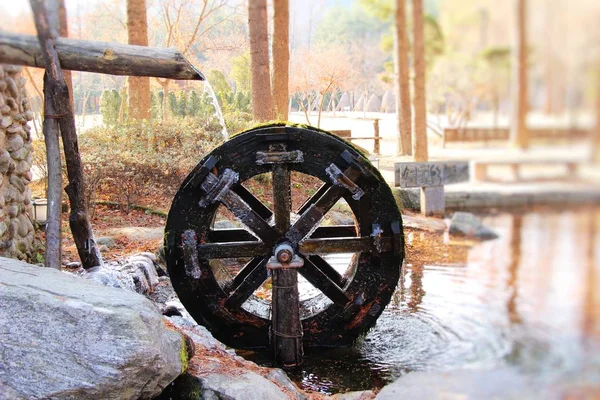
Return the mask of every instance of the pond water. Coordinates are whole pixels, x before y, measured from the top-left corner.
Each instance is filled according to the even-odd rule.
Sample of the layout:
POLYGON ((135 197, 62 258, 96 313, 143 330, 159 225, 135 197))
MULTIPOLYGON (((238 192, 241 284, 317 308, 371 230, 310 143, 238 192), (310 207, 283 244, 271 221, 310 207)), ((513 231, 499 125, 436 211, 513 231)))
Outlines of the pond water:
MULTIPOLYGON (((391 302, 367 336, 352 348, 309 351, 301 369, 290 374, 303 388, 326 393, 379 388, 412 371, 444 371, 463 368, 491 369, 509 367, 521 374, 552 383, 584 380, 600 388, 600 208, 588 208, 576 210, 548 211, 486 216, 483 221, 500 235, 499 239, 483 242, 451 241, 439 234, 440 251, 461 245, 465 250, 444 258, 444 263, 417 262, 407 257, 403 277, 391 302)), ((406 236, 409 244, 425 239, 418 232, 406 236)))

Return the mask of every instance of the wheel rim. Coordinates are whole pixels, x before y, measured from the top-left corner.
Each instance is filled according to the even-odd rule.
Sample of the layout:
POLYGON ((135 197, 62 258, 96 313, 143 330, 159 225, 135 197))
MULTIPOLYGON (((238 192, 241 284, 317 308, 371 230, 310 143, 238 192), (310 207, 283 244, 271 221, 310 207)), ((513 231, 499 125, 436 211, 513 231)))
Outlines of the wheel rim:
POLYGON ((372 326, 389 301, 397 283, 403 258, 403 242, 401 218, 391 191, 379 173, 363 156, 341 139, 314 130, 291 127, 272 127, 253 130, 236 136, 206 156, 188 176, 175 197, 168 217, 165 238, 167 264, 174 287, 184 305, 195 320, 209 328, 216 338, 233 347, 246 348, 269 346, 270 304, 253 297, 252 293, 267 279, 266 263, 275 245, 285 240, 290 241, 305 262, 297 271, 322 293, 318 296, 301 301, 300 308, 305 346, 333 346, 349 344, 372 326), (316 177, 324 184, 309 200, 311 205, 328 207, 332 200, 345 199, 354 215, 356 224, 352 235, 352 227, 314 228, 320 224, 310 217, 307 206, 300 208, 298 221, 292 222, 289 232, 279 232, 272 221, 270 225, 266 220, 281 219, 285 213, 277 212, 277 202, 281 203, 281 192, 291 185, 280 172, 282 164, 257 163, 257 154, 282 149, 287 153, 300 152, 304 162, 289 162, 284 164, 289 170, 316 177), (230 208, 241 207, 246 214, 245 225, 253 235, 237 228, 227 232, 211 229, 219 204, 226 204, 230 208), (274 178, 274 211, 265 206, 242 184, 255 176, 272 172, 281 178, 274 178), (211 261, 226 256, 252 258, 228 284, 217 279, 211 261), (321 255, 342 249, 360 249, 346 276, 341 276, 321 255), (350 175, 360 169, 355 185, 364 192, 357 200, 348 188, 331 183, 331 163, 350 175), (208 182, 215 177, 219 178, 223 187, 217 187, 216 192, 229 185, 227 201, 206 202, 208 182), (227 173, 240 175, 238 183, 226 179, 227 173), (354 169, 347 166, 348 156, 353 161, 354 169), (373 235, 378 228, 384 232, 380 235, 373 235), (236 203, 240 198, 244 204, 236 203))

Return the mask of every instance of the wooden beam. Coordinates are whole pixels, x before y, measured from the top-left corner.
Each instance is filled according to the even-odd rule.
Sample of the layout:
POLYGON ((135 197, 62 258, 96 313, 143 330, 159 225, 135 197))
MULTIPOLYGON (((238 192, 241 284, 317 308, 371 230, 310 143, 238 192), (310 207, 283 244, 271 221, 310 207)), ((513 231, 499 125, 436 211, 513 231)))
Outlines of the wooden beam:
MULTIPOLYGON (((45 266, 49 268, 61 269, 61 217, 62 195, 62 174, 59 136, 60 138, 59 125, 58 120, 54 118, 44 118, 43 125, 43 130, 46 148, 46 155, 48 175, 48 185, 46 194, 47 200, 47 220, 45 232, 45 266)), ((49 90, 49 85, 45 82, 49 79, 45 73, 44 80, 44 114, 55 115, 54 103, 49 90)))
MULTIPOLYGON (((55 38, 55 47, 62 69, 117 75, 134 76, 148 76, 182 80, 205 80, 204 75, 199 71, 176 49, 162 49, 140 46, 80 40, 64 38, 55 38)), ((19 65, 42 68, 46 66, 38 38, 30 35, 13 34, 0 31, 0 63, 19 65)))

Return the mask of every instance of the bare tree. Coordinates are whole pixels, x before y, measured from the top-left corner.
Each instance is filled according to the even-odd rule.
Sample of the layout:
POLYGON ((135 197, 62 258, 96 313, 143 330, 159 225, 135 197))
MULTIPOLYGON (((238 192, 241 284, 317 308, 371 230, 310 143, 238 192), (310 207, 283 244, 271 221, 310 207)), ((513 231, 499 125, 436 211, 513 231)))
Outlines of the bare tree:
POLYGON ((528 71, 527 60, 527 47, 526 24, 527 12, 526 14, 527 0, 515 0, 517 21, 516 28, 516 41, 514 51, 514 66, 515 70, 513 76, 517 79, 513 83, 512 87, 513 111, 511 121, 510 139, 513 146, 521 148, 527 148, 529 140, 526 122, 526 118, 528 110, 528 82, 527 75, 528 71))
POLYGON ((406 19, 405 0, 396 0, 395 21, 396 34, 395 39, 396 82, 396 91, 397 95, 396 110, 398 125, 398 131, 397 154, 402 155, 412 155, 412 150, 411 138, 412 132, 412 116, 410 100, 410 86, 408 56, 408 41, 406 31, 406 19))
POLYGON ((413 159, 418 162, 428 161, 427 129, 426 121, 425 73, 426 67, 425 59, 424 36, 423 0, 413 0, 413 49, 414 71, 414 126, 412 146, 413 159))
MULTIPOLYGON (((237 12, 234 7, 228 15, 213 18, 218 11, 227 5, 227 0, 178 0, 168 0, 161 3, 162 7, 160 11, 166 32, 165 47, 177 47, 184 56, 201 53, 214 47, 214 44, 209 42, 205 43, 201 40, 213 29, 227 20, 229 16, 237 12)), ((170 79, 157 79, 163 90, 163 121, 168 120, 168 98, 170 79)))
POLYGON ((273 61, 273 88, 272 86, 276 118, 284 120, 288 119, 289 78, 289 61, 290 57, 289 48, 289 0, 274 0, 274 12, 273 19, 274 23, 272 49, 273 61))
POLYGON ((258 121, 267 121, 273 119, 273 100, 271 91, 269 58, 267 14, 266 0, 249 0, 248 11, 248 20, 250 44, 252 87, 252 100, 253 118, 258 121))
POLYGON ((320 127, 321 114, 328 93, 332 93, 336 89, 342 90, 347 89, 348 82, 354 82, 354 77, 356 73, 349 54, 343 46, 338 44, 322 48, 313 47, 312 49, 305 48, 294 52, 294 62, 292 62, 291 84, 293 93, 298 96, 300 110, 304 111, 308 124, 310 124, 309 113, 314 107, 318 109, 317 127, 320 127))
MULTIPOLYGON (((128 77, 128 117, 134 119, 150 119, 151 115, 150 110, 151 106, 150 81, 150 77, 128 77)), ((127 0, 127 21, 128 43, 133 45, 148 46, 148 32, 146 5, 146 0, 127 0)))

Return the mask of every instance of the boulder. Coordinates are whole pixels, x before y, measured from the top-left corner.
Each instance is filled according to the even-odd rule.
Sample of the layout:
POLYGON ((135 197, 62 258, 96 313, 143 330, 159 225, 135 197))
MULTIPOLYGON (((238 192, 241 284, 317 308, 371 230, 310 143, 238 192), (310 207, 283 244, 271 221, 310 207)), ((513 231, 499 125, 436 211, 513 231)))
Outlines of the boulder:
POLYGON ((468 237, 469 238, 485 240, 498 238, 498 235, 492 230, 484 225, 479 218, 472 214, 467 212, 455 212, 450 222, 449 233, 452 235, 468 237))
MULTIPOLYGON (((141 294, 149 294, 153 289, 153 287, 159 283, 157 272, 153 262, 149 257, 139 254, 131 257, 126 260, 123 265, 114 262, 106 263, 102 266, 92 268, 87 270, 84 277, 110 287, 121 288, 131 290, 141 294)), ((107 246, 101 245, 100 251, 107 246)))
POLYGON ((115 246, 115 241, 113 237, 107 236, 99 236, 101 237, 96 237, 95 240, 99 247, 103 245, 109 248, 111 248, 115 246))
POLYGON ((133 292, 106 287, 56 270, 37 267, 6 258, 0 258, 0 326, 2 330, 0 341, 0 387, 6 387, 20 398, 49 398, 72 399, 90 398, 107 399, 128 399, 151 398, 156 395, 185 370, 188 361, 185 340, 181 334, 167 327, 157 309, 148 299, 133 292))

